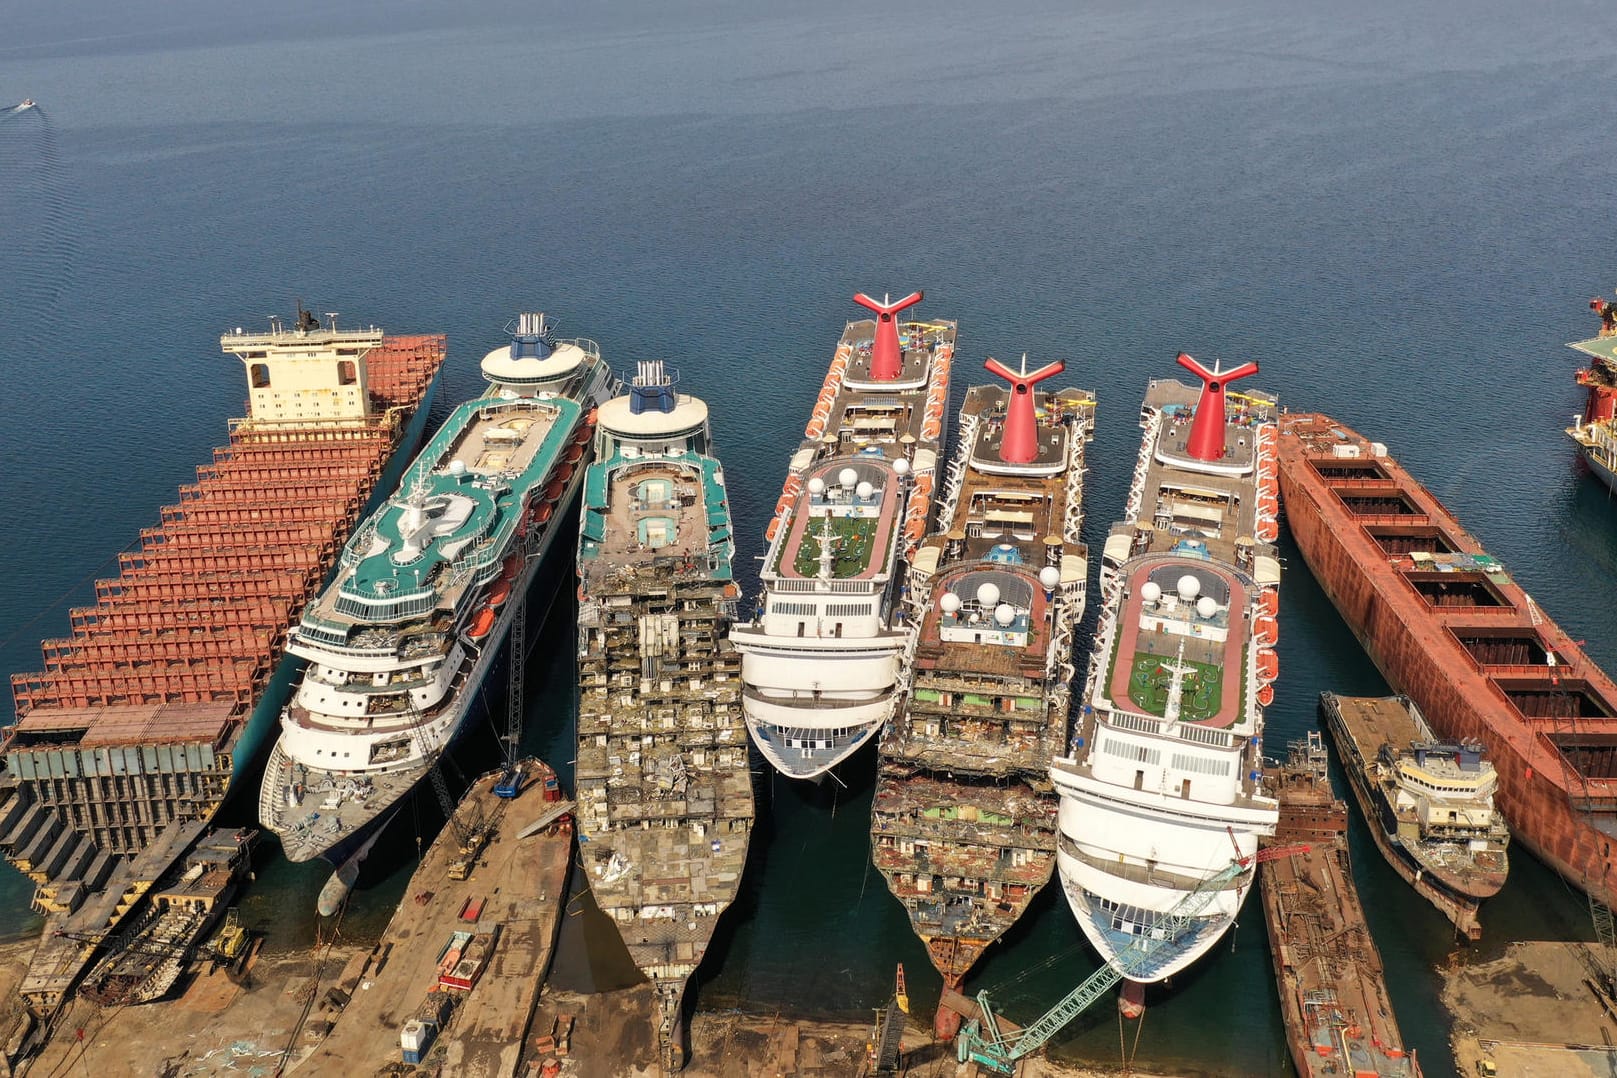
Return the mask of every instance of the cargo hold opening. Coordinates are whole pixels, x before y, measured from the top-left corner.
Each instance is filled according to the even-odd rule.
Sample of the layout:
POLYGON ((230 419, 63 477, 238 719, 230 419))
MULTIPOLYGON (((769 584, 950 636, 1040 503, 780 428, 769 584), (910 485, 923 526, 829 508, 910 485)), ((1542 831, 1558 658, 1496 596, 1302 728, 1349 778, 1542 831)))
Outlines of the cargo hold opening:
POLYGON ((1459 548, 1439 528, 1429 525, 1369 525, 1366 530, 1388 555, 1405 555, 1418 552, 1433 554, 1450 554, 1458 552, 1459 548))
POLYGON ((1356 516, 1402 516, 1421 517, 1426 514, 1404 494, 1390 490, 1386 493, 1364 494, 1345 494, 1338 491, 1337 496, 1346 508, 1356 516))
POLYGON ((1588 779, 1617 779, 1617 734, 1550 733, 1545 735, 1571 767, 1582 777, 1588 779))
POLYGON ((1549 653, 1538 635, 1513 628, 1492 630, 1470 627, 1454 634, 1457 641, 1482 666, 1548 666, 1549 653))
POLYGON ((1502 608, 1510 606, 1491 582, 1481 573, 1426 571, 1408 571, 1403 576, 1430 606, 1441 608, 1502 608))
MULTIPOLYGON (((1556 679, 1546 676, 1542 678, 1496 678, 1495 682, 1512 705, 1527 719, 1586 720, 1596 723, 1611 722, 1614 716, 1611 706, 1589 688, 1587 683, 1578 678, 1562 677, 1556 679)), ((1610 735, 1617 738, 1617 729, 1610 735)), ((1552 739, 1559 735, 1550 732, 1552 739)))
POLYGON ((1370 459, 1332 458, 1330 459, 1312 459, 1310 463, 1317 474, 1328 480, 1388 480, 1392 478, 1378 460, 1370 459))

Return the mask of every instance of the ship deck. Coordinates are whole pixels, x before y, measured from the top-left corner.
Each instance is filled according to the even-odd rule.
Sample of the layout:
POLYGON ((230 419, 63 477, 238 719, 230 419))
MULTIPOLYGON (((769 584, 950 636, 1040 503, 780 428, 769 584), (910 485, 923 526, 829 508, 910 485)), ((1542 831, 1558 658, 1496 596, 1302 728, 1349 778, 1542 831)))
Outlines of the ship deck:
POLYGON ((894 568, 889 563, 892 533, 899 525, 904 503, 898 477, 888 464, 877 459, 839 458, 809 472, 805 480, 821 479, 826 485, 825 493, 815 494, 806 487, 798 494, 787 537, 780 545, 774 573, 783 579, 817 579, 822 563, 821 548, 827 528, 831 531, 830 580, 869 580, 888 577, 894 568), (860 483, 870 482, 873 488, 869 497, 860 497, 856 490, 843 489, 839 476, 844 469, 854 471, 860 483))
MULTIPOLYGON (((391 921, 354 979, 367 987, 354 992, 307 1065, 316 1073, 372 1074, 400 1059, 400 1031, 437 982, 440 950, 455 931, 467 930, 495 935, 490 960, 470 992, 452 990, 454 1016, 435 1044, 446 1073, 481 1075, 518 1074, 528 1027, 558 932, 573 841, 569 820, 525 838, 520 832, 557 803, 543 800, 541 779, 531 778, 517 799, 507 801, 492 794, 496 773, 476 780, 454 811, 465 827, 493 819, 495 831, 466 881, 451 880, 448 869, 460 856, 452 827, 445 826, 421 860, 391 921), (481 902, 481 915, 468 922, 462 915, 481 902)), ((549 770, 529 763, 527 774, 531 777, 549 770)))
POLYGON ((1270 860, 1260 867, 1260 894, 1269 931, 1283 1015, 1294 1064, 1304 1076, 1348 1074, 1407 1078, 1421 1073, 1412 1055, 1406 1053, 1385 982, 1381 959, 1372 939, 1352 879, 1346 844, 1346 805, 1335 798, 1323 773, 1316 778, 1285 767, 1271 778, 1281 804, 1275 842, 1309 842, 1309 848, 1270 860))
POLYGON ((620 454, 591 465, 586 481, 578 567, 587 593, 606 585, 605 576, 658 565, 681 566, 680 575, 692 574, 692 578, 730 577, 728 557, 710 564, 709 551, 730 541, 730 526, 725 489, 718 479, 720 465, 714 458, 687 452, 670 456, 626 458, 620 454))

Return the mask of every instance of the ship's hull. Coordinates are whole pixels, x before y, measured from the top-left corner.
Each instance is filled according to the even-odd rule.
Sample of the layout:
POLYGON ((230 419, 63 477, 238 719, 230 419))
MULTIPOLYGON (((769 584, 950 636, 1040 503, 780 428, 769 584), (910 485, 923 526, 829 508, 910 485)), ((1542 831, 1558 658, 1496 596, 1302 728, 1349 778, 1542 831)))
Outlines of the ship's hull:
POLYGON ((1388 827, 1397 827, 1385 794, 1373 788, 1369 765, 1361 753, 1357 739, 1347 727, 1339 711, 1322 699, 1319 710, 1322 721, 1338 747, 1354 798, 1365 819, 1378 850, 1399 875, 1451 921, 1458 932, 1473 941, 1480 939, 1482 932, 1478 916, 1481 902, 1496 893, 1504 883, 1505 873, 1489 878, 1480 893, 1468 892, 1463 880, 1445 876, 1420 860, 1388 827))
MULTIPOLYGON (((1617 471, 1614 471, 1612 454, 1610 450, 1590 441, 1585 437, 1574 436, 1574 440, 1578 443, 1581 456, 1593 474, 1614 493, 1617 493, 1617 471)), ((1609 432, 1606 437, 1611 438, 1609 432)))
MULTIPOLYGON (((1617 906, 1617 839, 1607 833, 1617 802, 1607 780, 1595 774, 1563 787, 1567 765, 1551 738, 1568 734, 1574 724, 1526 720, 1508 700, 1501 683, 1539 684, 1553 695, 1552 677, 1608 698, 1617 697, 1617 687, 1583 655, 1573 640, 1535 609, 1495 610, 1488 616, 1493 626, 1541 638, 1561 657, 1562 666, 1501 668, 1497 679, 1457 648, 1435 609, 1422 600, 1343 506, 1285 432, 1281 441, 1281 483, 1290 531, 1311 572, 1390 686, 1415 701, 1432 730, 1445 738, 1481 740, 1500 778, 1495 800, 1517 841, 1572 883, 1606 905, 1617 906)), ((1437 522, 1463 546, 1482 549, 1447 512, 1402 469, 1387 468, 1393 475, 1386 488, 1430 511, 1408 516, 1437 522)), ((1311 417, 1287 417, 1292 423, 1311 417)))
MULTIPOLYGON (((586 469, 577 468, 563 498, 571 510, 550 520, 540 555, 527 559, 510 601, 505 603, 464 683, 443 706, 441 722, 446 731, 433 753, 432 760, 450 749, 463 736, 483 684, 502 651, 519 602, 534 598, 537 592, 550 596, 567 568, 559 562, 577 525, 577 494, 586 469)), ((430 774, 430 762, 392 771, 366 804, 367 814, 359 820, 350 820, 342 832, 320 837, 284 832, 271 823, 275 808, 286 802, 292 784, 293 761, 278 740, 267 763, 260 802, 260 817, 281 839, 283 852, 289 861, 302 862, 320 858, 340 868, 393 818, 400 803, 430 774)))

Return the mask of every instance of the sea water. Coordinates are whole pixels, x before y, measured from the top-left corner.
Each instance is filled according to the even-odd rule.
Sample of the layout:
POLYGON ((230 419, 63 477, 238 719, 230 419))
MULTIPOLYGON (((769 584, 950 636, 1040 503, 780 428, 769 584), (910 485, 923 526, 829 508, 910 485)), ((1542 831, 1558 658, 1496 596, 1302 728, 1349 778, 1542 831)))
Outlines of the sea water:
MULTIPOLYGON (((1138 443, 1137 411, 1147 378, 1175 375, 1174 354, 1263 365, 1255 380, 1293 409, 1325 410, 1389 446, 1601 663, 1617 665, 1617 509, 1579 469, 1562 429, 1581 405, 1564 342, 1594 333, 1584 300, 1614 287, 1613 153, 1606 125, 1617 29, 1588 3, 1262 3, 887 2, 283 3, 98 1, 0 10, 0 101, 38 100, 41 108, 0 115, 0 666, 37 670, 40 638, 66 635, 67 615, 206 459, 246 399, 239 360, 218 353, 218 334, 306 306, 398 332, 448 332, 444 407, 478 391, 477 362, 516 311, 546 309, 564 334, 592 337, 615 367, 664 357, 711 407, 749 597, 768 513, 856 291, 927 292, 921 315, 959 320, 955 401, 988 355, 1069 362, 1060 383, 1096 389, 1100 403, 1085 506, 1092 548, 1122 509, 1138 443)), ((867 853, 873 762, 868 751, 827 784, 807 789, 759 772, 759 821, 745 880, 697 978, 696 1003, 863 1016, 889 994, 900 961, 919 1007, 929 1009, 939 985, 867 853)), ((1287 1065, 1260 911, 1250 902, 1236 931, 1122 1037, 1111 1006, 1099 1006, 1056 1039, 1060 1054, 1212 1073, 1282 1071, 1287 1065)), ((1394 877, 1354 823, 1355 868, 1406 1035, 1431 1075, 1450 1068, 1434 969, 1454 951, 1447 923, 1394 877)), ((1271 755, 1314 724, 1317 692, 1380 693, 1384 686, 1291 547, 1286 547, 1278 694, 1267 720, 1271 755)), ((969 978, 1021 1021, 1037 1015, 1097 965, 1054 886, 969 978)), ((1507 888, 1484 909, 1485 953, 1511 939, 1588 933, 1582 900, 1520 851, 1507 888)), ((526 742, 570 773, 572 628, 566 589, 528 667, 526 742)), ((343 926, 350 939, 379 931, 440 815, 426 791, 399 818, 343 926)), ((323 869, 265 857, 243 910, 280 947, 308 946, 323 869)), ((627 973, 581 911, 557 961, 569 983, 609 988, 627 973)), ((502 677, 456 760, 461 772, 488 766, 504 705, 502 677)), ((35 932, 22 876, 0 870, 0 924, 35 932)))

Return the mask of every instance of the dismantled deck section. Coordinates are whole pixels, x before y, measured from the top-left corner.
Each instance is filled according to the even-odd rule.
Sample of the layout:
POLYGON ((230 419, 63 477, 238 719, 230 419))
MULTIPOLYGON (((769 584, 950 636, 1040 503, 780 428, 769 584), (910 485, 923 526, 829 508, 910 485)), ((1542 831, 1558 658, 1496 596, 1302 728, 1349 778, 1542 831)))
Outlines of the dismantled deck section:
POLYGON ((1323 741, 1317 732, 1310 732, 1306 742, 1291 745, 1287 763, 1271 772, 1270 782, 1281 804, 1274 844, 1304 844, 1305 850, 1265 861, 1260 870, 1260 893, 1268 929, 1288 1043, 1295 1068, 1305 1078, 1413 1078, 1421 1073, 1413 1053, 1405 1050, 1387 990, 1382 965, 1353 882, 1346 836, 1347 808, 1331 789, 1323 741))
POLYGON ((1509 830, 1493 802, 1498 776, 1479 741, 1446 741, 1436 738, 1407 697, 1348 697, 1322 692, 1319 705, 1321 720, 1338 746, 1350 786, 1382 855, 1409 884, 1448 917, 1463 936, 1474 941, 1483 935, 1477 914, 1482 901, 1498 893, 1507 878, 1509 830))
POLYGON ((1393 689, 1411 698, 1431 728, 1442 738, 1480 740, 1498 773, 1496 800, 1516 840, 1607 907, 1617 903, 1617 686, 1429 492, 1379 445, 1324 415, 1292 414, 1281 422, 1280 464, 1289 528, 1314 575, 1393 689))
POLYGON ((953 322, 900 322, 897 316, 923 299, 919 291, 893 303, 855 296, 877 318, 847 323, 765 533, 769 544, 760 576, 762 588, 752 620, 736 625, 730 636, 743 656, 744 709, 750 735, 769 764, 791 778, 816 779, 867 744, 893 713, 908 630, 898 598, 905 559, 916 550, 934 513, 935 478, 946 435, 945 413, 955 339, 953 322))
POLYGON ((45 670, 12 677, 18 719, 0 745, 23 818, 0 839, 0 850, 40 885, 34 905, 45 912, 66 911, 96 886, 107 856, 126 857, 145 849, 174 821, 208 818, 225 795, 234 773, 247 766, 273 719, 262 700, 277 691, 271 680, 293 615, 320 585, 396 451, 425 423, 425 403, 445 354, 442 336, 384 337, 381 331, 322 328, 305 314, 293 330, 277 325, 268 334, 229 333, 222 348, 244 361, 253 416, 231 423, 230 441, 141 536, 139 548, 119 555, 120 576, 96 582, 97 605, 71 610, 72 636, 43 642, 45 670), (81 871, 69 881, 60 874, 76 865, 81 871), (61 886, 87 879, 86 889, 61 886))
MULTIPOLYGON (((938 529, 912 557, 910 593, 918 629, 911 658, 909 692, 883 737, 872 822, 873 857, 948 986, 955 989, 986 947, 1013 924, 1054 871, 1057 802, 1048 780, 1048 761, 1060 752, 1066 736, 1074 629, 1083 612, 1087 559, 1081 536, 1085 446, 1093 435, 1094 397, 1083 390, 1031 393, 1032 385, 1065 369, 1060 362, 1019 374, 990 359, 988 368, 1011 382, 1012 390, 982 385, 969 390, 961 415, 962 453, 948 473, 938 529)), ((949 1036, 958 1019, 940 1009, 949 1036)))
POLYGON ((615 923, 637 965, 657 985, 661 1066, 667 1071, 682 1065, 685 1051, 681 1011, 686 982, 700 962, 719 918, 737 894, 755 808, 740 700, 739 656, 726 638, 738 593, 732 577, 733 539, 723 471, 709 451, 706 404, 673 391, 674 375, 657 362, 641 364, 627 394, 600 407, 595 463, 588 470, 580 524, 579 699, 577 774, 581 859, 598 905, 615 923))

